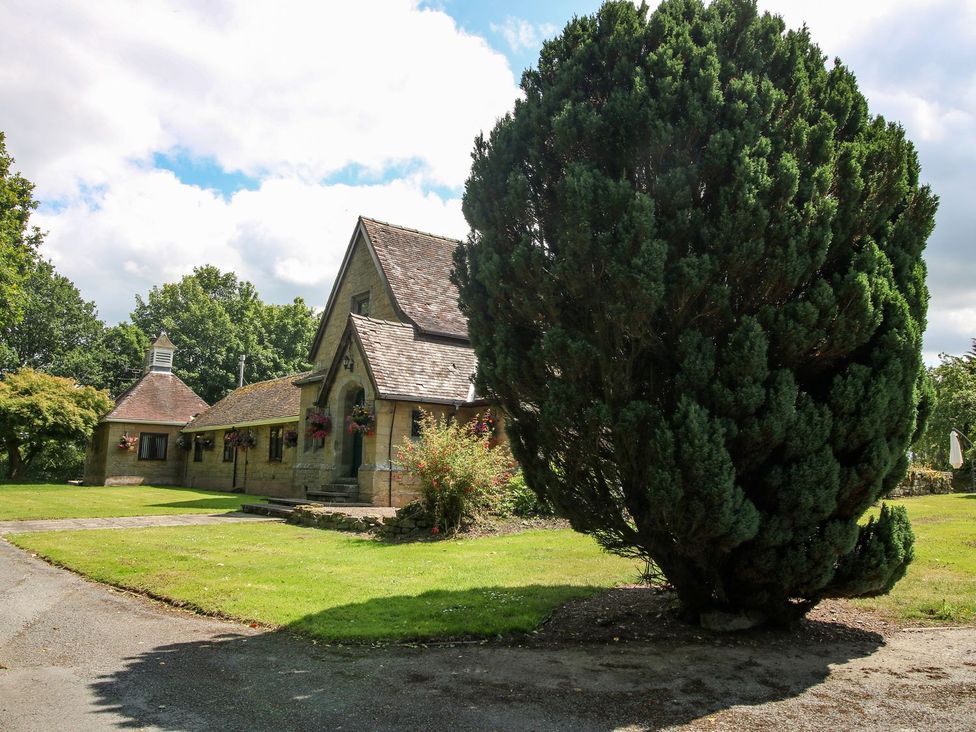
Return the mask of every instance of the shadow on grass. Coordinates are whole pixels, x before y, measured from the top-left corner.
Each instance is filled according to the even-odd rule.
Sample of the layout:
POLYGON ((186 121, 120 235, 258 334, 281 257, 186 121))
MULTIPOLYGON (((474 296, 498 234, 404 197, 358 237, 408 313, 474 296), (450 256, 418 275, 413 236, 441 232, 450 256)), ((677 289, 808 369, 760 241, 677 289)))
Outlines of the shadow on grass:
POLYGON ((432 616, 449 612, 465 613, 476 598, 499 597, 495 612, 505 612, 509 602, 549 588, 484 588, 373 600, 314 613, 281 630, 256 635, 234 634, 157 646, 125 660, 123 667, 94 681, 92 687, 102 712, 120 716, 122 727, 171 730, 402 729, 613 729, 623 727, 655 728, 685 723, 739 705, 751 706, 793 698, 826 679, 832 666, 872 654, 882 643, 880 635, 816 621, 808 622, 810 632, 787 643, 778 635, 751 634, 746 641, 728 643, 707 634, 686 634, 679 640, 632 643, 607 642, 597 633, 590 642, 566 642, 547 629, 531 642, 524 635, 506 641, 421 645, 330 645, 293 632, 347 626, 361 613, 394 624, 401 622, 422 629, 432 616))
POLYGON ((249 502, 246 500, 242 500, 243 496, 236 495, 225 498, 220 497, 203 499, 146 504, 147 508, 170 508, 193 509, 225 509, 230 511, 239 509, 242 502, 249 502))

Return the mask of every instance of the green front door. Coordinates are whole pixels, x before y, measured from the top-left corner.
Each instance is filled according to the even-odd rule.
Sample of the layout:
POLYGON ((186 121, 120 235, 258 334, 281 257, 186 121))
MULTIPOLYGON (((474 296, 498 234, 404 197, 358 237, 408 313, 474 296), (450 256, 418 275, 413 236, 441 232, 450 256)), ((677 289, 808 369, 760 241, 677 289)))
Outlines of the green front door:
MULTIPOLYGON (((352 434, 352 455, 350 476, 355 477, 358 475, 358 471, 362 463, 363 455, 363 432, 357 431, 352 434)), ((356 395, 353 405, 360 406, 365 405, 365 390, 360 390, 356 395)))

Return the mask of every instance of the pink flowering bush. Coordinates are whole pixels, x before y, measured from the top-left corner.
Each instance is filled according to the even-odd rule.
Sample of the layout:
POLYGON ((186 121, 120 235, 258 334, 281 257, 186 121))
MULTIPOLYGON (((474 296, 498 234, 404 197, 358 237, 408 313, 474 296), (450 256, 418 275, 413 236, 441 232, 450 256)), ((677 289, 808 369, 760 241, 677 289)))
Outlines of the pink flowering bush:
POLYGON ((434 519, 434 533, 454 533, 481 512, 495 508, 501 498, 503 488, 516 468, 515 464, 507 445, 492 446, 489 438, 475 430, 478 418, 467 424, 452 422, 425 412, 421 419, 419 440, 415 442, 406 437, 398 449, 398 463, 419 479, 422 505, 434 519))

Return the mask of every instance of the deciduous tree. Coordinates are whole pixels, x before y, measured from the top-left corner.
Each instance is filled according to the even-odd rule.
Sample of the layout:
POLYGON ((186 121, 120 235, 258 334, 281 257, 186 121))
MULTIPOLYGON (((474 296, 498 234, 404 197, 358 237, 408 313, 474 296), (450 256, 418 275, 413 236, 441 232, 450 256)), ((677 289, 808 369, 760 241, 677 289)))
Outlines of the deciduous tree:
POLYGON ((40 229, 29 226, 29 217, 38 204, 33 198, 33 184, 18 173, 12 171, 14 160, 6 151, 4 134, 0 131, 0 329, 17 322, 22 316, 20 297, 22 283, 26 274, 26 269, 42 239, 40 229))
POLYGON ((6 374, 0 382, 0 440, 6 453, 9 480, 19 480, 24 476, 37 456, 49 445, 60 442, 82 444, 89 438, 100 417, 111 408, 112 402, 107 393, 77 383, 71 379, 53 376, 29 369, 6 374))

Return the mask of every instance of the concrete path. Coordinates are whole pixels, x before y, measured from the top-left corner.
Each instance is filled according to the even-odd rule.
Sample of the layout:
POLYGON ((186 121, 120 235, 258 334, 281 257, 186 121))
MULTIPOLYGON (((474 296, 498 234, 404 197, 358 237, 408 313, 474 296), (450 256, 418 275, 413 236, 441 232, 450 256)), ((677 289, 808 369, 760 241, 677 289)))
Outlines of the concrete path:
POLYGON ((238 512, 215 514, 186 514, 93 518, 50 519, 7 521, 0 521, 0 536, 11 533, 66 530, 139 528, 163 526, 188 526, 250 521, 282 521, 279 519, 238 512))
POLYGON ((184 613, 85 580, 35 559, 0 539, 0 731, 15 732, 58 730, 275 730, 512 730, 771 729, 811 730, 976 729, 976 630, 966 629, 900 633, 883 645, 878 635, 860 640, 771 649, 749 646, 724 647, 709 641, 677 645, 607 644, 543 647, 468 644, 433 647, 331 647, 282 632, 267 632, 184 613))

